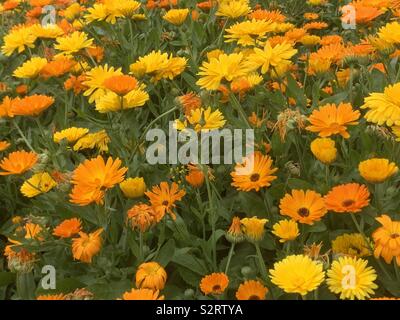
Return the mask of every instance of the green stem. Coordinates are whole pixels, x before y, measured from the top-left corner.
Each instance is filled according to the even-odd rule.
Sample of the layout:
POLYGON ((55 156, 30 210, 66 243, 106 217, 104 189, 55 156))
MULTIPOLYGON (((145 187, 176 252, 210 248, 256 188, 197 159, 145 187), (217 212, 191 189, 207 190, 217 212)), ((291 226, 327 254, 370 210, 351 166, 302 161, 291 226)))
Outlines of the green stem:
POLYGON ((208 170, 207 166, 202 166, 203 171, 205 178, 209 203, 209 208, 211 217, 212 235, 212 256, 213 266, 216 271, 217 267, 216 248, 215 228, 216 218, 216 210, 215 212, 214 207, 213 194, 211 188, 208 174, 208 170))
POLYGON ((264 259, 263 259, 261 251, 258 243, 254 243, 256 250, 258 259, 259 269, 260 267, 260 272, 264 281, 265 281, 266 284, 268 281, 267 269, 265 265, 264 259))
POLYGON ((143 234, 140 230, 139 235, 139 257, 141 264, 144 260, 143 243, 143 234))
POLYGON ((36 152, 33 148, 29 141, 27 139, 18 125, 16 121, 16 120, 13 119, 12 122, 14 126, 17 130, 19 133, 19 134, 24 141, 28 147, 32 152, 36 153, 36 152))
POLYGON ((228 256, 227 262, 225 270, 225 273, 227 276, 229 268, 232 256, 233 256, 235 245, 235 243, 232 243, 231 246, 228 256))

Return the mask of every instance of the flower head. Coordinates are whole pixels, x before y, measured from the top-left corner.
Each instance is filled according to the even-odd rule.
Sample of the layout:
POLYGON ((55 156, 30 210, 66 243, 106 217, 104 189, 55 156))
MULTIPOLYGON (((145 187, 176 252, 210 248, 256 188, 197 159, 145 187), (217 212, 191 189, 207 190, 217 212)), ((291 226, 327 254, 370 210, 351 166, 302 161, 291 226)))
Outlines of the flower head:
POLYGON ((391 162, 387 159, 378 158, 374 158, 360 162, 358 167, 360 174, 365 180, 371 183, 379 183, 383 182, 388 179, 392 176, 396 174, 399 170, 397 166, 394 162, 391 162))
POLYGON ((143 196, 145 191, 146 191, 146 185, 144 179, 141 177, 137 177, 133 178, 129 178, 120 183, 119 185, 124 195, 128 198, 136 198, 141 197, 143 196))
POLYGON ((0 172, 0 175, 14 175, 21 174, 29 170, 36 164, 38 160, 38 156, 33 152, 19 151, 9 153, 8 157, 3 158, 0 163, 0 169, 5 170, 2 172, 0 172))
POLYGON ((189 9, 185 8, 186 9, 172 9, 168 11, 167 12, 163 17, 163 19, 175 25, 179 25, 183 24, 186 19, 189 12, 189 9))
POLYGON ((281 244, 282 243, 296 239, 299 235, 299 231, 298 224, 293 220, 281 220, 273 225, 273 229, 272 233, 281 239, 280 240, 281 244))
POLYGON ((47 59, 38 57, 34 57, 24 63, 14 71, 13 76, 17 78, 22 78, 26 79, 33 78, 37 77, 42 70, 46 65, 47 63, 47 59))
POLYGON ((213 273, 202 278, 201 282, 200 283, 200 288, 202 292, 206 295, 212 294, 215 295, 219 295, 223 293, 226 289, 227 288, 229 283, 229 279, 227 275, 226 274, 221 272, 222 273, 213 273))
POLYGON ((43 95, 38 95, 36 94, 31 96, 27 96, 23 98, 15 98, 12 104, 11 111, 13 115, 28 116, 37 116, 50 107, 54 102, 54 98, 49 96, 43 95))
POLYGON ((84 128, 71 127, 54 133, 53 138, 54 142, 59 143, 63 140, 65 139, 68 143, 73 143, 75 142, 84 136, 89 132, 89 129, 85 128, 84 128))
POLYGON ((72 238, 72 251, 74 259, 79 260, 86 263, 91 263, 94 256, 97 255, 101 248, 102 243, 101 235, 103 231, 102 227, 94 232, 87 234, 83 232, 79 232, 79 238, 72 238))
POLYGON ((265 297, 268 292, 268 290, 260 281, 254 280, 248 280, 241 284, 238 289, 236 293, 236 298, 239 300, 263 300, 267 299, 265 297))
POLYGON ((54 48, 62 52, 62 55, 68 55, 66 56, 72 55, 77 53, 83 49, 92 47, 93 39, 89 38, 87 34, 79 31, 76 31, 71 34, 56 39, 57 43, 54 46, 54 48))
POLYGON ((31 198, 43 193, 47 193, 48 192, 56 186, 57 186, 57 184, 51 176, 46 172, 41 172, 43 173, 38 173, 34 175, 29 179, 24 182, 20 189, 21 193, 25 196, 29 198, 31 198))
POLYGON ((254 242, 258 242, 262 240, 264 236, 265 232, 265 224, 269 221, 266 219, 260 219, 256 217, 253 217, 249 218, 245 218, 241 219, 242 229, 244 234, 249 241, 254 242))
POLYGON ((167 278, 167 274, 163 267, 156 262, 147 262, 141 264, 136 272, 135 280, 137 288, 145 288, 155 290, 161 290, 164 288, 167 278))
POLYGON ((34 48, 34 42, 36 41, 37 37, 32 33, 32 29, 30 27, 20 26, 10 31, 3 39, 3 45, 1 49, 2 53, 7 56, 11 56, 15 50, 20 54, 27 48, 34 48))
POLYGON ((333 187, 332 189, 324 198, 327 209, 332 211, 341 213, 346 212, 350 212, 352 213, 359 212, 365 207, 369 205, 369 200, 370 194, 366 186, 355 183, 348 183, 333 187))
POLYGON ((344 234, 337 237, 332 241, 332 251, 334 255, 343 255, 347 256, 360 258, 365 257, 371 255, 370 244, 366 242, 364 238, 361 234, 357 233, 351 234, 344 234))
POLYGON ((128 291, 123 294, 122 299, 123 300, 164 300, 164 296, 160 296, 159 294, 159 290, 153 291, 155 290, 147 289, 133 289, 130 291, 128 291))
POLYGON ((146 204, 139 203, 135 205, 130 209, 128 210, 127 215, 127 223, 133 228, 139 228, 140 232, 144 232, 150 228, 156 221, 156 214, 152 207, 146 204))
POLYGON ((67 219, 63 221, 57 226, 55 227, 53 231, 53 235, 54 235, 61 238, 70 238, 75 235, 80 233, 81 232, 82 224, 81 220, 78 218, 70 218, 72 219, 67 219))
POLYGON ((244 239, 244 233, 243 233, 241 221, 239 217, 233 217, 231 225, 225 235, 228 241, 230 241, 232 243, 239 243, 243 241, 244 239))
POLYGON ((378 258, 381 257, 385 260, 386 263, 390 264, 394 258, 398 266, 400 266, 400 221, 394 221, 387 215, 383 215, 375 219, 382 225, 382 226, 375 230, 372 235, 375 245, 374 256, 378 258))
POLYGON ((329 164, 336 160, 337 154, 337 150, 335 146, 335 141, 329 138, 318 138, 314 140, 313 140, 310 147, 313 154, 318 160, 325 164, 329 164))

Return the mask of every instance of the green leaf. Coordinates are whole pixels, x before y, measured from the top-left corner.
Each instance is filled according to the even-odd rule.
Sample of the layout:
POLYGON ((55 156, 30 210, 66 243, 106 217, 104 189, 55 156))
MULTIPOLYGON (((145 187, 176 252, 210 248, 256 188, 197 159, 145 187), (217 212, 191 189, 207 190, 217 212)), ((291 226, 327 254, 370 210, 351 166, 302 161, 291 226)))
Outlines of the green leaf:
POLYGON ((156 260, 164 267, 166 267, 172 259, 174 255, 175 249, 175 241, 172 239, 170 239, 163 245, 158 254, 156 260))
POLYGON ((9 285, 10 284, 14 282, 16 277, 14 273, 8 272, 0 272, 0 287, 9 285))

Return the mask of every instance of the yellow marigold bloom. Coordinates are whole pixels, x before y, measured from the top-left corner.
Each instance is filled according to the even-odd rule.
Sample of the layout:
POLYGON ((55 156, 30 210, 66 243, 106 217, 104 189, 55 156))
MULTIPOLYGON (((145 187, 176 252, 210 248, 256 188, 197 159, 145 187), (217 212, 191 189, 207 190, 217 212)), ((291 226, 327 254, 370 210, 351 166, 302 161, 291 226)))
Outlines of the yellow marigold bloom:
POLYGON ((319 44, 321 40, 321 38, 317 36, 313 35, 304 35, 300 40, 301 43, 306 46, 313 46, 319 44))
POLYGON ((128 291, 123 294, 122 300, 164 300, 164 296, 159 296, 159 290, 154 291, 150 289, 133 289, 130 291, 128 291))
POLYGON ((53 139, 55 143, 59 143, 64 139, 69 143, 73 143, 75 142, 84 136, 89 132, 89 129, 85 128, 83 128, 71 127, 58 132, 54 132, 53 139))
POLYGON ((327 0, 308 0, 307 3, 313 6, 324 5, 327 3, 327 0))
POLYGON ((123 110, 139 107, 143 106, 149 99, 148 93, 141 89, 145 86, 142 85, 137 89, 131 91, 127 94, 121 98, 122 97, 113 92, 108 92, 96 100, 96 110, 101 113, 113 112, 123 110))
POLYGON ((394 221, 387 215, 383 215, 376 218, 376 219, 382 226, 377 229, 373 232, 372 237, 375 243, 374 256, 377 258, 382 257, 387 264, 391 263, 394 258, 397 266, 400 266, 400 221, 394 221))
POLYGON ((127 224, 133 229, 138 228, 142 233, 146 231, 153 225, 157 222, 157 216, 153 208, 146 204, 140 203, 135 205, 127 211, 127 224))
POLYGON ((38 76, 42 69, 46 66, 47 62, 47 59, 38 57, 34 57, 24 63, 14 71, 13 76, 19 78, 26 78, 24 79, 34 78, 38 76))
POLYGON ((368 267, 368 262, 369 261, 354 257, 339 257, 339 259, 333 262, 330 269, 327 273, 327 283, 330 291, 337 294, 340 294, 340 299, 349 299, 353 300, 355 299, 363 300, 370 297, 378 287, 374 282, 377 278, 376 272, 372 267, 368 267))
POLYGON ((135 277, 136 287, 143 289, 144 288, 155 290, 161 290, 164 288, 167 278, 167 274, 164 268, 156 262, 146 262, 148 263, 143 263, 139 266, 135 277))
POLYGON ((282 243, 296 239, 299 235, 299 231, 298 224, 293 220, 282 220, 273 225, 273 229, 272 233, 281 239, 280 240, 281 244, 282 243))
POLYGON ((182 123, 180 120, 176 120, 175 124, 178 130, 184 130, 185 128, 192 127, 196 132, 205 131, 216 129, 218 129, 224 126, 226 122, 222 113, 218 110, 212 111, 211 107, 206 108, 208 109, 202 108, 198 108, 191 111, 191 114, 186 116, 186 120, 182 123))
POLYGON ((91 48, 93 43, 93 39, 89 38, 87 34, 83 32, 76 31, 71 34, 67 35, 63 37, 59 37, 55 40, 58 42, 54 45, 54 48, 60 51, 62 55, 66 55, 69 56, 77 53, 81 50, 87 48, 91 48))
POLYGON ((28 222, 30 223, 26 223, 24 227, 25 231, 25 239, 35 239, 41 241, 44 239, 41 237, 41 233, 43 230, 43 228, 38 224, 32 223, 28 222))
POLYGON ((337 237, 332 241, 332 251, 334 255, 342 255, 359 258, 365 257, 371 255, 370 247, 368 243, 367 244, 362 235, 358 233, 354 233, 352 234, 344 234, 337 237))
POLYGON ((31 27, 31 31, 37 38, 50 39, 55 39, 60 36, 64 35, 64 32, 58 25, 54 24, 48 24, 44 26, 40 24, 36 24, 32 26, 31 27))
POLYGON ((216 14, 218 16, 226 17, 235 19, 236 18, 247 15, 251 10, 248 0, 219 0, 219 5, 216 14))
POLYGON ((26 47, 30 48, 34 48, 34 43, 37 38, 32 32, 31 27, 20 26, 11 30, 3 39, 2 53, 7 56, 11 56, 16 49, 18 53, 22 53, 26 48, 26 47))
POLYGON ((253 242, 257 242, 262 240, 264 236, 265 232, 264 226, 269 221, 266 219, 260 219, 256 217, 252 217, 250 218, 245 218, 241 219, 241 223, 242 225, 244 234, 249 241, 253 242))
POLYGON ((74 3, 72 4, 62 11, 62 16, 68 20, 71 21, 79 17, 81 13, 84 9, 85 8, 81 7, 79 3, 74 3))
POLYGON ((3 175, 9 175, 20 174, 24 173, 29 170, 37 163, 38 159, 38 155, 32 152, 20 151, 9 153, 8 157, 3 158, 0 163, 0 169, 4 170, 6 171, 0 172, 0 176, 3 175))
POLYGON ((243 241, 244 239, 244 234, 242 230, 242 228, 241 221, 239 217, 233 217, 231 225, 225 235, 227 240, 232 243, 239 243, 243 241))
POLYGON ((268 32, 273 32, 276 28, 276 24, 270 20, 260 20, 252 19, 254 20, 235 23, 234 25, 224 31, 228 32, 227 33, 225 42, 236 42, 240 45, 248 45, 252 46, 256 45, 257 41, 263 40, 268 32))
POLYGON ((388 23, 384 26, 379 29, 378 36, 379 38, 387 43, 392 44, 396 44, 400 43, 400 23, 396 21, 394 22, 388 23))
POLYGON ((102 243, 101 235, 103 231, 102 227, 94 232, 87 234, 83 232, 79 232, 79 238, 72 238, 72 247, 73 259, 81 261, 85 263, 91 263, 94 256, 97 255, 101 248, 102 243))
POLYGON ((268 289, 259 281, 253 280, 248 280, 241 284, 238 289, 236 293, 236 296, 237 300, 265 300, 266 298, 266 294, 268 293, 268 289))
POLYGON ((98 99, 106 94, 108 90, 104 84, 107 79, 115 76, 119 76, 123 75, 121 68, 116 69, 113 67, 109 67, 107 63, 103 66, 98 66, 93 68, 85 74, 87 80, 82 84, 88 87, 88 88, 84 93, 85 96, 89 96, 89 103, 93 103, 98 99))
POLYGON ((371 93, 370 96, 365 98, 365 104, 360 108, 365 109, 369 109, 365 115, 365 119, 370 122, 382 125, 386 124, 387 126, 400 125, 400 101, 399 97, 400 93, 400 83, 393 84, 395 85, 390 85, 385 88, 383 93, 371 93))
POLYGON ((237 78, 242 77, 247 75, 251 70, 242 53, 234 53, 229 55, 225 54, 221 54, 216 58, 211 58, 209 62, 204 61, 201 66, 198 75, 202 77, 195 83, 202 88, 209 90, 215 90, 219 88, 221 81, 225 80, 229 82, 237 78))
POLYGON ((291 194, 287 193, 280 201, 280 213, 290 217, 296 221, 307 224, 312 225, 316 221, 320 221, 323 216, 327 213, 327 209, 325 205, 324 201, 320 194, 314 191, 310 190, 292 190, 291 194))
POLYGON ((227 288, 229 283, 229 279, 227 275, 225 273, 219 272, 221 273, 213 273, 205 276, 201 279, 200 286, 200 290, 206 295, 212 294, 213 295, 219 295, 223 293, 226 289, 227 288))
POLYGON ((304 255, 291 255, 274 264, 274 269, 270 269, 269 271, 272 283, 283 289, 287 293, 298 293, 303 296, 319 287, 324 280, 325 276, 323 269, 323 264, 315 261, 304 255))
POLYGON ((57 186, 57 184, 51 176, 46 172, 41 172, 43 173, 38 173, 32 176, 31 178, 24 182, 20 189, 21 193, 25 196, 29 198, 31 198, 43 193, 47 193, 48 192, 56 186, 57 186))
POLYGON ((119 14, 120 14, 125 17, 134 19, 138 17, 135 16, 141 16, 135 12, 140 8, 141 4, 140 2, 132 0, 119 0, 117 1, 117 5, 115 8, 119 14))
POLYGON ((158 71, 151 80, 154 82, 156 82, 162 79, 167 79, 171 80, 182 73, 185 69, 187 64, 187 60, 186 58, 178 57, 172 57, 172 53, 168 59, 166 66, 158 71))
POLYGON ((111 140, 106 131, 105 130, 101 130, 101 131, 95 133, 87 134, 78 140, 77 141, 73 147, 73 150, 76 151, 87 149, 92 149, 96 148, 98 149, 100 153, 107 152, 108 150, 108 145, 111 140))
POLYGON ((122 13, 117 10, 117 2, 114 0, 106 0, 101 3, 97 3, 87 10, 88 13, 84 16, 86 23, 90 23, 96 21, 105 21, 111 24, 115 24, 118 17, 122 17, 122 13))
POLYGON ((5 141, 0 141, 0 152, 5 150, 9 148, 11 144, 9 142, 5 141))
POLYGON ((329 138, 318 138, 314 140, 313 140, 310 146, 312 152, 315 157, 320 161, 325 164, 329 164, 336 160, 337 154, 337 150, 335 146, 335 141, 329 138))
POLYGON ((351 104, 347 103, 341 103, 337 106, 334 104, 328 104, 324 106, 321 106, 318 110, 314 110, 309 117, 310 126, 306 127, 306 129, 312 132, 318 132, 320 137, 328 137, 335 134, 339 134, 346 139, 350 137, 350 135, 347 131, 347 125, 356 125, 359 123, 355 120, 358 120, 360 116, 360 112, 357 110, 353 111, 351 104))
POLYGON ((278 44, 272 47, 270 41, 267 41, 264 47, 264 49, 254 48, 254 53, 248 57, 249 64, 255 69, 261 68, 261 73, 264 74, 272 67, 273 69, 279 66, 284 65, 290 65, 290 58, 296 54, 297 50, 293 48, 291 44, 286 43, 278 44))
POLYGON ((374 158, 360 162, 358 167, 360 174, 365 180, 371 183, 380 183, 385 181, 398 172, 399 169, 395 163, 391 162, 387 159, 374 158))
POLYGON ((172 9, 168 11, 167 12, 162 18, 172 24, 176 25, 180 25, 184 23, 186 19, 189 12, 189 9, 185 8, 186 9, 172 9))
POLYGON ((120 183, 119 185, 124 195, 128 198, 136 198, 141 197, 143 196, 145 191, 146 191, 146 185, 144 179, 141 177, 137 177, 133 178, 129 178, 120 183))

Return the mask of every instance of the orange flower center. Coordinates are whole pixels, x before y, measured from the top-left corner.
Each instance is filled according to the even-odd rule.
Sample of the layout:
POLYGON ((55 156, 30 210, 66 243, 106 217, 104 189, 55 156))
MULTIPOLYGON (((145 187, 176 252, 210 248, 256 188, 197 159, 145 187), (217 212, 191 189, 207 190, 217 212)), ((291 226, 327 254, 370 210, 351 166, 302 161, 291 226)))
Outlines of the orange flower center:
POLYGON ((302 217, 308 217, 310 213, 309 209, 305 208, 301 208, 298 210, 298 214, 302 217))

